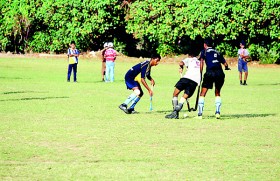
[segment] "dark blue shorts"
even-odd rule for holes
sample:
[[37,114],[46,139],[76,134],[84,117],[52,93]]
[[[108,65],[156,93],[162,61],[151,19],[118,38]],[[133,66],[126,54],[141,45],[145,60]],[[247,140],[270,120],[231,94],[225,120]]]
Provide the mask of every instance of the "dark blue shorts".
[[186,91],[184,93],[188,95],[188,98],[190,98],[193,94],[198,84],[192,80],[191,80],[187,78],[182,78],[176,83],[175,87],[179,90],[182,91],[182,90]]
[[202,88],[212,89],[213,88],[213,84],[215,84],[215,88],[219,90],[221,90],[222,87],[224,83],[225,74],[224,74],[222,69],[220,70],[207,70],[204,75],[202,84]]
[[132,88],[136,87],[141,88],[139,83],[133,79],[131,78],[125,78],[125,83],[127,87],[127,89],[131,90]]

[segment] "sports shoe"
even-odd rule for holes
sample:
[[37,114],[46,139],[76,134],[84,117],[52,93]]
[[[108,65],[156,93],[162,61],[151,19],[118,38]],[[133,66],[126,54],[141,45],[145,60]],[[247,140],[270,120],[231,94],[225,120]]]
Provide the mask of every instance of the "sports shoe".
[[203,120],[202,119],[204,118],[201,116],[196,116],[195,119]]
[[130,107],[128,110],[127,108],[128,113],[131,114],[137,114],[138,112],[134,110],[134,108],[131,109]]
[[179,112],[175,111],[172,112],[172,113],[165,116],[165,118],[170,119],[179,119]]
[[198,116],[194,118],[199,119],[201,120],[202,118],[202,114],[198,114]]
[[128,110],[127,109],[127,105],[123,104],[122,104],[118,107],[126,113],[126,114],[130,114]]
[[215,115],[216,119],[220,119],[220,113],[216,112],[218,113],[215,113]]
[[246,83],[241,84],[246,86],[248,84]]

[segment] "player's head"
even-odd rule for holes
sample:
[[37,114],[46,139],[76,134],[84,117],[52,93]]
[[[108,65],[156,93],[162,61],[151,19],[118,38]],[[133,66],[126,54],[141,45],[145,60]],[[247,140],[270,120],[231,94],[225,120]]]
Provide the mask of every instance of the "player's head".
[[240,47],[243,48],[246,46],[246,43],[243,39],[240,43]]
[[190,49],[188,53],[188,54],[190,57],[194,57],[198,54],[197,53],[194,49]]
[[104,44],[104,48],[108,48],[108,42],[105,42]]
[[150,62],[151,66],[157,66],[159,63],[161,59],[161,56],[160,55],[156,53],[157,54],[153,54],[151,57],[151,58]]
[[113,48],[113,43],[112,42],[108,42],[108,46],[109,48]]
[[70,46],[73,50],[75,47],[75,41],[71,41]]
[[204,41],[204,48],[208,47],[212,47],[213,46],[213,42],[211,38],[205,38]]

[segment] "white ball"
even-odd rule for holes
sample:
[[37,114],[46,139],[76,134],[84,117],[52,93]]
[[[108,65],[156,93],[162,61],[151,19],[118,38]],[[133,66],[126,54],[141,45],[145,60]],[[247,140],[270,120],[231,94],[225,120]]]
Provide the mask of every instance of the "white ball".
[[182,116],[184,116],[185,119],[188,115],[186,113]]

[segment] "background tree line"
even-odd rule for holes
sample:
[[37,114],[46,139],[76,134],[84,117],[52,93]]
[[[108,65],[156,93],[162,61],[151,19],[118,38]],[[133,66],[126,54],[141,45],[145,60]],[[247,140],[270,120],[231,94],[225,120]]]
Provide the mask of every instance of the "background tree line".
[[256,0],[252,1],[244,0],[161,0],[130,0],[126,1],[120,0],[0,0],[0,51],[20,53],[35,52],[49,52],[58,53],[65,52],[71,40],[75,40],[78,48],[84,51],[102,49],[104,41],[113,41],[117,50],[129,56],[146,56],[155,51],[163,55],[188,53],[189,49],[195,49],[199,52],[202,48],[203,37],[211,37],[215,42],[215,47],[223,54],[229,56],[236,56],[239,43],[242,39],[248,43],[250,52],[254,60],[260,60],[264,63],[273,63],[280,59],[280,33],[279,29],[280,23],[280,4],[278,0]]

